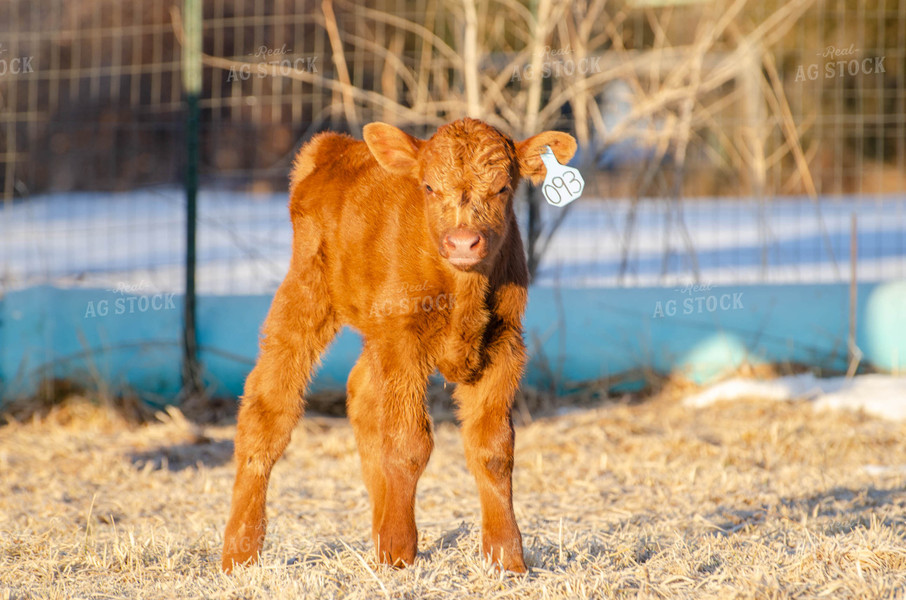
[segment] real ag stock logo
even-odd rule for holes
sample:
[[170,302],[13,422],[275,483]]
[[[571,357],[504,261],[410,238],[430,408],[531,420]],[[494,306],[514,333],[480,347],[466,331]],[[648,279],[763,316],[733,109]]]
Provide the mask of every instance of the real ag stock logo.
[[278,72],[281,76],[287,76],[294,72],[318,73],[317,62],[319,56],[299,57],[291,57],[292,50],[285,44],[279,48],[270,48],[264,44],[258,47],[254,53],[249,55],[258,59],[258,63],[247,63],[231,66],[227,78],[228,83],[238,80],[246,81],[252,77],[263,78]]
[[421,312],[442,311],[440,312],[452,311],[455,306],[455,295],[444,292],[438,294],[430,293],[427,280],[421,284],[416,285],[404,283],[393,295],[394,299],[386,299],[373,304],[369,313],[369,317],[382,317],[406,315]]
[[744,309],[743,300],[743,292],[713,293],[711,284],[688,284],[673,291],[684,297],[679,299],[657,300],[652,317],[657,318],[673,317],[679,314],[688,315],[740,310]]
[[532,64],[526,64],[521,67],[514,65],[510,81],[520,81],[525,80],[529,81],[537,77],[544,79],[552,77],[571,77],[577,74],[584,75],[601,72],[600,60],[599,56],[588,57],[577,60],[571,57],[572,50],[568,44],[565,48],[553,49],[549,46],[539,49],[538,54],[541,60],[537,72]]
[[34,69],[32,64],[33,56],[11,56],[9,49],[2,43],[0,43],[0,76],[8,74],[15,75],[33,73]]
[[860,74],[868,75],[882,73],[887,73],[884,64],[885,56],[875,57],[857,58],[859,50],[854,48],[854,43],[848,48],[840,48],[830,45],[816,53],[818,57],[826,59],[842,59],[840,60],[827,60],[821,69],[817,63],[798,66],[795,78],[796,83],[807,79],[813,81],[819,78],[832,79],[846,75],[853,76]]
[[137,292],[147,292],[149,287],[145,280],[135,284],[128,284],[122,281],[114,288],[105,291],[119,296],[112,299],[91,300],[87,303],[84,315],[85,319],[102,317],[127,315],[166,310],[176,310],[177,306],[174,300],[175,293],[143,293],[137,294]]

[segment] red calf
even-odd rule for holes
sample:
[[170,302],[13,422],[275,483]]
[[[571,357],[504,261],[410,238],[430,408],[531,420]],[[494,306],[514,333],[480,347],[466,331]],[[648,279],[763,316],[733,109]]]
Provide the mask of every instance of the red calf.
[[[526,361],[521,322],[527,298],[526,262],[513,208],[513,194],[522,176],[539,183],[546,172],[539,154],[549,145],[561,163],[569,161],[577,145],[566,133],[547,131],[519,143],[481,121],[465,119],[443,126],[426,142],[387,124],[373,123],[364,127],[364,142],[336,133],[320,133],[300,150],[292,170],[290,211],[294,232],[290,271],[276,293],[263,328],[259,360],[247,380],[238,418],[235,454],[237,468],[231,511],[225,534],[222,567],[256,561],[266,530],[265,503],[269,476],[303,410],[303,392],[322,351],[344,324],[357,329],[364,339],[364,350],[349,376],[347,402],[373,510],[373,537],[379,561],[398,566],[414,561],[417,545],[414,505],[416,485],[433,449],[432,425],[425,403],[426,380],[435,369],[456,386],[454,396],[458,404],[468,465],[477,482],[482,511],[482,552],[507,570],[524,572],[521,536],[513,511],[511,489],[514,440],[510,409]],[[409,302],[413,289],[421,301]]]

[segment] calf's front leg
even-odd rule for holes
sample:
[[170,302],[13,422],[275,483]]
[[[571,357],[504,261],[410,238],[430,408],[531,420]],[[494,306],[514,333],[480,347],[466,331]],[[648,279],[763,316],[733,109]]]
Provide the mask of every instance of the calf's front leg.
[[458,385],[454,393],[459,406],[467,464],[476,481],[480,498],[482,515],[482,554],[504,569],[521,573],[526,571],[523,555],[522,540],[513,509],[512,492],[512,473],[514,461],[514,434],[511,417],[512,403],[526,359],[524,345],[518,330],[506,330],[489,348],[489,361],[478,382]]
[[432,426],[424,398],[428,368],[424,361],[424,353],[404,351],[401,347],[416,348],[417,344],[400,344],[381,353],[366,342],[362,355],[350,375],[347,400],[350,419],[353,425],[362,465],[363,474],[373,507],[373,523],[372,532],[378,560],[383,563],[399,567],[413,563],[417,552],[417,530],[415,522],[414,507],[417,482],[426,466],[433,448]]

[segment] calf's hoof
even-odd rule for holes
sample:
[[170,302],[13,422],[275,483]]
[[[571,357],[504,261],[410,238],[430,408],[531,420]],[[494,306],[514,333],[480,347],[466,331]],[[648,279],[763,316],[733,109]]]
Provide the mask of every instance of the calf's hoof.
[[401,568],[414,563],[417,550],[417,532],[413,529],[399,527],[395,528],[385,527],[378,532],[376,542],[378,561],[396,568]]
[[521,574],[526,573],[527,569],[521,553],[514,555],[510,555],[497,553],[485,552],[484,557],[491,560],[497,571],[503,570]]
[[235,566],[256,563],[263,543],[263,533],[252,534],[244,524],[235,532],[227,531],[224,540],[224,545],[222,553],[222,570],[227,573],[231,572]]
[[504,570],[516,573],[523,574],[527,572],[527,569],[522,556],[517,556],[512,558],[506,558],[501,565]]
[[517,538],[506,542],[496,542],[484,541],[482,550],[484,558],[488,558],[498,567],[496,568],[516,573],[527,573],[522,550],[521,538]]

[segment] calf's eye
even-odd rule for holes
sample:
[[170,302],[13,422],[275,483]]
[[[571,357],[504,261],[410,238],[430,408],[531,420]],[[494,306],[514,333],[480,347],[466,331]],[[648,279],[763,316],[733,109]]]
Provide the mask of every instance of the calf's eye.
[[427,184],[425,184],[424,187],[426,192],[430,194],[431,193],[433,193],[433,189]]
[[498,191],[498,195],[501,195],[506,193],[510,190],[509,189],[508,185],[503,187]]

